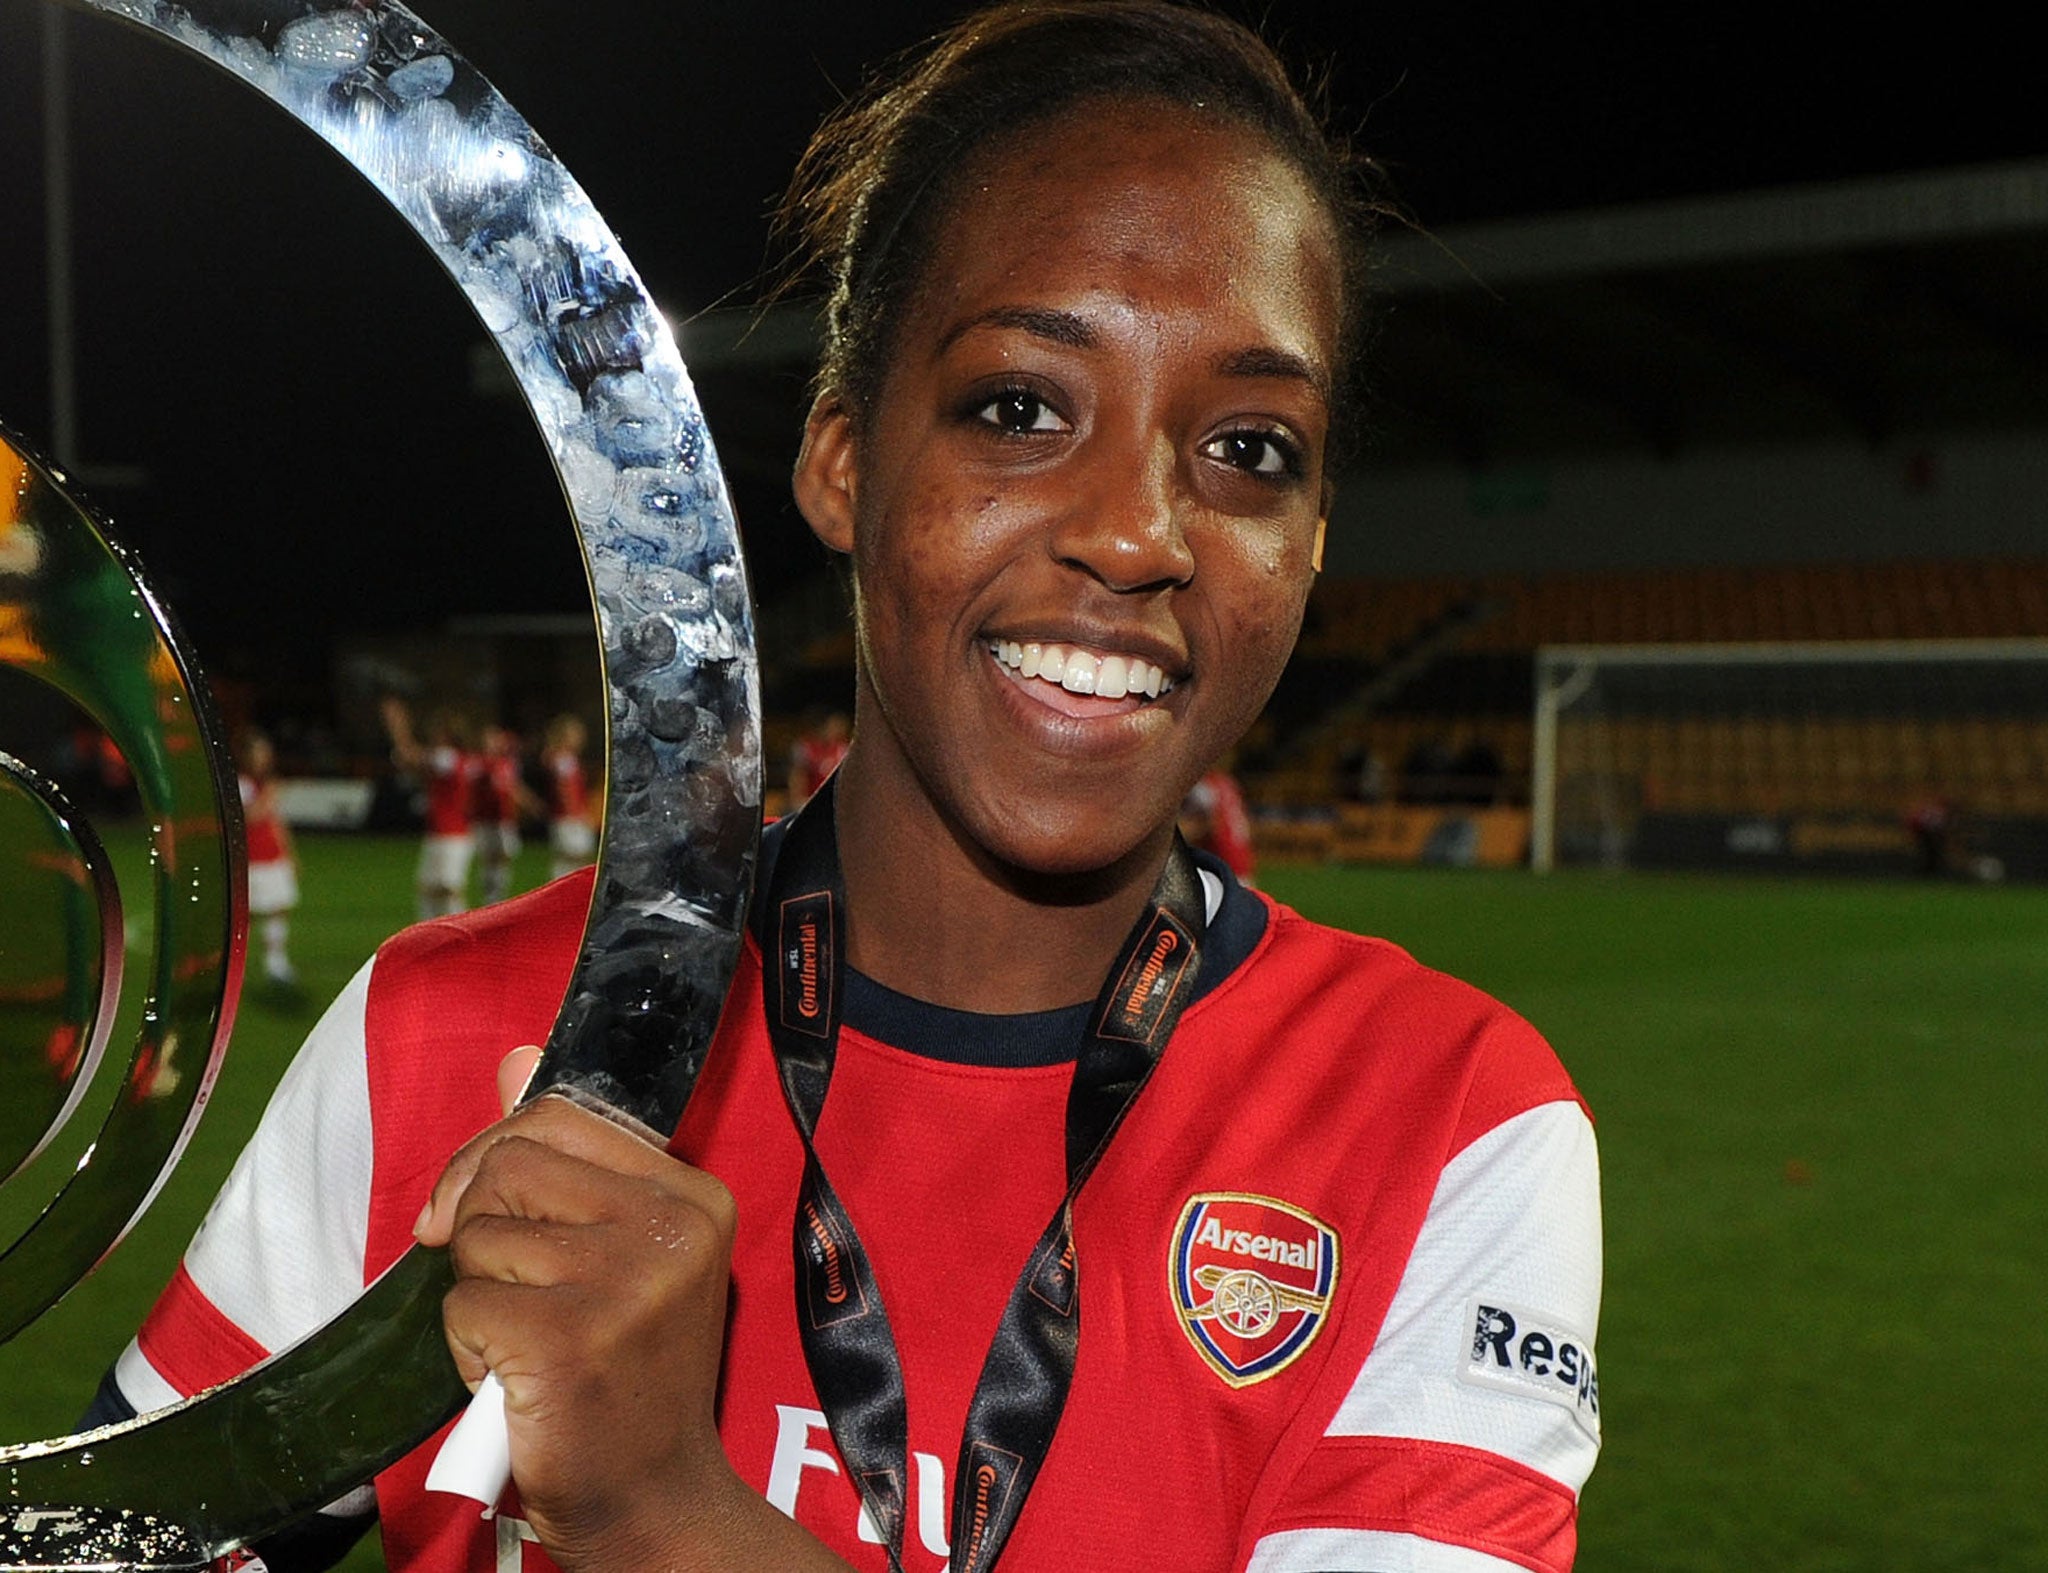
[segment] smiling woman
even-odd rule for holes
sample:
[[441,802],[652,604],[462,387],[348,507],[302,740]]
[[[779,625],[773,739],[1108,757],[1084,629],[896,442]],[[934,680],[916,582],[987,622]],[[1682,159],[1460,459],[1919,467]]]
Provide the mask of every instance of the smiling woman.
[[[450,1247],[461,1280],[444,1305],[449,1344],[465,1377],[503,1383],[515,1490],[492,1525],[430,1484],[433,1442],[379,1478],[376,1505],[394,1567],[482,1570],[545,1557],[566,1568],[931,1568],[1564,1570],[1574,1556],[1577,1493],[1597,1453],[1598,1191],[1590,1124],[1550,1049],[1511,1012],[1384,944],[1315,927],[1189,853],[1174,831],[1182,796],[1264,705],[1291,650],[1316,566],[1362,293],[1366,197],[1265,46],[1235,23],[1163,0],[1058,0],[978,12],[826,126],[801,169],[790,209],[832,285],[831,335],[794,480],[804,517],[853,567],[859,652],[854,738],[830,784],[766,837],[750,943],[697,1093],[674,1132],[634,1132],[549,1096],[492,1125],[561,993],[589,886],[573,878],[505,906],[424,926],[384,946],[317,1031],[174,1285],[119,1368],[107,1402],[145,1405],[217,1380],[294,1331],[280,1267],[361,1281],[417,1238]],[[348,1185],[315,1192],[291,1179],[313,1146],[348,1154]],[[263,1548],[274,1568],[305,1557],[306,1537]]]
[[[841,777],[841,812],[874,828],[846,853],[855,888],[918,882],[923,900],[855,910],[851,960],[870,975],[936,1002],[983,1010],[1046,1009],[1093,994],[1088,961],[1114,946],[1158,872],[1184,791],[1259,713],[1289,654],[1312,579],[1341,288],[1332,221],[1293,166],[1258,132],[1168,103],[1095,101],[974,160],[893,337],[887,369],[864,416],[835,388],[818,399],[797,473],[798,500],[824,541],[854,558],[859,652],[855,742]],[[1023,953],[983,908],[992,868],[1090,877],[1098,894]],[[1158,696],[1130,694],[1132,664],[1160,675]],[[916,914],[909,933],[886,934],[892,911]],[[935,921],[953,938],[941,948],[922,940]],[[1018,647],[1015,669],[994,651]]]

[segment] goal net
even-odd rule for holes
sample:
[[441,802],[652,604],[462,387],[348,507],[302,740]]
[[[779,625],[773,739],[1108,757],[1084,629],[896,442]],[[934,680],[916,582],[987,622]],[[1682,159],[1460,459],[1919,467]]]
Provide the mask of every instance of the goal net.
[[1532,864],[1539,870],[1565,865],[1948,874],[1980,878],[2048,878],[2048,640],[1747,645],[1553,646],[1537,652],[1532,756]]

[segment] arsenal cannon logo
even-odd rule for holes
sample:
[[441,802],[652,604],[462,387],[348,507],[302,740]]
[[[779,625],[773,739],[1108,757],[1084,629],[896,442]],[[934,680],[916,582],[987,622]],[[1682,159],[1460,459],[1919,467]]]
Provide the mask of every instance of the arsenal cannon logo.
[[1210,1367],[1232,1387],[1246,1386],[1271,1376],[1287,1366],[1309,1346],[1326,1320],[1338,1270],[1338,1240],[1335,1232],[1308,1213],[1276,1199],[1233,1193],[1208,1193],[1189,1198],[1173,1236],[1169,1269],[1175,1310],[1188,1337]]

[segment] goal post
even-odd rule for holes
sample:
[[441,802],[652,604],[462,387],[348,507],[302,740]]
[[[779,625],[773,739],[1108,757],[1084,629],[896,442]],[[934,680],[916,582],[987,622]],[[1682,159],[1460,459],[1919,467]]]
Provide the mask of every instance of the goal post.
[[1967,874],[2048,879],[2048,639],[1542,647],[1536,656],[1531,769],[1531,865],[1541,872],[1568,865]]

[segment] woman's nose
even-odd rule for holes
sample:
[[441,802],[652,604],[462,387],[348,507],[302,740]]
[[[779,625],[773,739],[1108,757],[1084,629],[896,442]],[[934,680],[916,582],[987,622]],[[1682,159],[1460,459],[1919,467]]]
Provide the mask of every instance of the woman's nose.
[[1090,575],[1112,590],[1126,592],[1164,588],[1186,583],[1194,572],[1194,560],[1184,531],[1184,513],[1190,502],[1180,484],[1177,456],[1171,443],[1162,438],[1143,444],[1104,446],[1088,457],[1088,479],[1054,527],[1049,545],[1055,558]]

